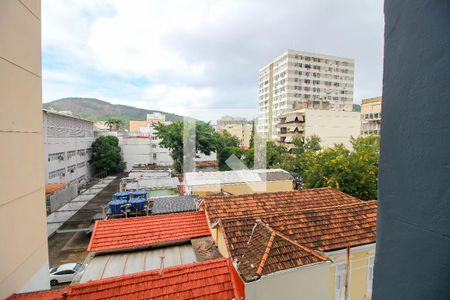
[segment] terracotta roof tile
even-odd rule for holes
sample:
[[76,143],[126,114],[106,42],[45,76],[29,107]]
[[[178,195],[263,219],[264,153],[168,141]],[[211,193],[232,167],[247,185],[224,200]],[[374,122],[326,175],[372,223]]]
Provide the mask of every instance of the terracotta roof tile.
[[195,167],[218,167],[219,164],[217,160],[212,160],[208,161],[195,161]]
[[213,223],[219,220],[223,221],[232,218],[236,218],[250,216],[264,216],[270,214],[276,214],[313,208],[334,206],[339,205],[355,203],[359,203],[361,200],[331,188],[318,188],[299,191],[268,193],[258,193],[247,195],[215,196],[207,197],[203,200],[201,205],[205,208],[209,219]]
[[[269,216],[260,218],[263,223],[270,224],[271,228],[281,233],[305,247],[323,252],[361,245],[375,242],[376,232],[377,201],[361,201],[357,203],[331,207],[314,209]],[[227,221],[221,222],[228,244],[234,246],[230,248],[233,256],[238,257],[242,256],[247,248],[247,244],[256,221],[255,217],[248,218],[231,219]]]
[[49,193],[53,193],[66,187],[68,183],[51,183],[53,184],[48,184],[45,186],[45,190],[46,194]]
[[266,275],[281,270],[298,267],[304,265],[320,262],[329,260],[326,256],[302,246],[281,233],[274,230],[269,226],[258,221],[252,229],[252,233],[243,254],[239,259],[239,270],[246,280],[250,280],[256,276]]
[[40,299],[51,300],[60,300],[65,299],[64,295],[67,291],[66,287],[63,289],[51,290],[41,291],[31,292],[18,294],[14,294],[7,298],[5,299],[10,300],[36,300]]
[[88,247],[88,251],[93,252],[114,251],[133,248],[141,248],[149,246],[185,240],[198,237],[211,235],[204,212],[186,212],[184,213],[177,213],[143,217],[98,221],[96,222],[92,236]]
[[93,281],[82,284],[77,284],[69,286],[67,299],[148,299],[241,299],[239,291],[243,291],[243,282],[236,282],[236,277],[231,275],[232,267],[230,262],[223,258],[220,259],[211,260],[173,267],[164,269],[162,273],[158,270]]

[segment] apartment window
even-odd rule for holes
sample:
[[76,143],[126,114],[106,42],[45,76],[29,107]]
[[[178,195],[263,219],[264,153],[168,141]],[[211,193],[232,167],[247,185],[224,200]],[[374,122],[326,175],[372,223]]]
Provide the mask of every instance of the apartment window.
[[60,152],[58,153],[49,154],[48,157],[48,162],[57,160],[62,161],[65,159],[64,154],[66,153],[62,152]]
[[78,163],[77,166],[78,169],[85,167],[85,162],[81,162],[83,163]]
[[52,179],[58,177],[64,177],[65,175],[65,168],[63,168],[50,172],[49,173],[49,179]]
[[87,148],[86,151],[87,156],[88,155],[92,155],[92,148]]
[[76,165],[72,165],[67,167],[67,171],[70,173],[74,173],[75,169],[76,169]]
[[78,151],[77,149],[77,154],[80,156],[84,156],[85,154],[85,149],[79,149]]
[[67,159],[69,159],[75,156],[76,155],[76,151],[74,150],[72,151],[68,151],[67,154]]
[[156,148],[156,144],[152,144],[152,148]]
[[345,263],[341,263],[336,265],[335,282],[335,300],[343,300],[345,296],[345,289],[346,265]]
[[368,260],[368,268],[367,285],[367,289],[366,293],[368,297],[371,297],[372,293],[373,276],[374,264],[374,256],[370,256]]
[[155,153],[153,153],[153,160],[156,160],[157,158],[157,154]]

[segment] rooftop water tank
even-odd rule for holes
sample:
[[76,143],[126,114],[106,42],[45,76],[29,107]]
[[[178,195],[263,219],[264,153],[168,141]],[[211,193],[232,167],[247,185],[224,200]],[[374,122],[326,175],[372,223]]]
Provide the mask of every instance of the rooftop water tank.
[[145,209],[145,205],[147,201],[146,200],[146,199],[141,197],[139,198],[134,198],[129,201],[129,202],[131,205],[131,210],[134,211],[142,211]]
[[147,192],[142,190],[137,190],[131,193],[134,199],[135,198],[142,198],[147,199]]
[[129,200],[130,198],[130,192],[116,192],[114,195],[114,199]]
[[120,199],[116,199],[111,201],[108,203],[109,210],[110,208],[111,213],[121,213],[122,208],[123,209],[127,202],[128,201]]

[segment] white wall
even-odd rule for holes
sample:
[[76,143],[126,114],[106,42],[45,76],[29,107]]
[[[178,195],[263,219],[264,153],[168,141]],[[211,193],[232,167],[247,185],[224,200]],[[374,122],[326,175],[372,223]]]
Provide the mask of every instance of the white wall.
[[[80,184],[91,177],[91,169],[89,164],[90,156],[85,150],[90,149],[94,140],[93,131],[93,123],[88,121],[43,111],[43,127],[45,154],[44,153],[46,183],[50,183],[69,182],[78,180]],[[49,155],[63,152],[63,160],[49,160]],[[50,173],[60,169],[64,169],[64,176],[61,175],[56,177],[50,178]],[[68,158],[68,152],[76,151],[74,156]],[[67,168],[75,165],[74,171],[70,172]],[[78,150],[84,150],[85,154],[78,153]]]
[[329,287],[328,288],[329,268],[329,263],[322,263],[314,265],[306,266],[296,269],[274,273],[270,275],[261,277],[259,280],[245,284],[245,292],[247,300],[264,300],[281,299],[286,300],[293,299],[316,300],[328,299]]
[[317,110],[305,109],[305,138],[310,137],[313,135],[318,135],[321,139],[321,145],[325,147],[330,147],[335,144],[342,143],[348,148],[351,148],[350,140],[351,136],[355,138],[359,136],[361,124],[359,112],[332,111],[328,110]]

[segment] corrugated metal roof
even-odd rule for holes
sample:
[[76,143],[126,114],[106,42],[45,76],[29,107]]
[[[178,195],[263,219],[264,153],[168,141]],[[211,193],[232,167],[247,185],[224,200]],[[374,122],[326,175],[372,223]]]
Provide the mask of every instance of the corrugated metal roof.
[[177,177],[156,177],[154,178],[149,178],[137,179],[136,181],[128,182],[126,184],[126,190],[153,189],[168,188],[172,188],[176,189],[177,187],[180,183]]
[[136,273],[169,267],[191,263],[197,261],[193,246],[189,243],[187,244],[141,251],[137,251],[97,256],[93,257],[89,262],[79,282],[83,283],[88,281]]
[[197,202],[199,201],[199,197],[195,196],[178,196],[174,197],[165,197],[153,198],[152,214],[162,214],[178,212],[195,211],[197,210]]

